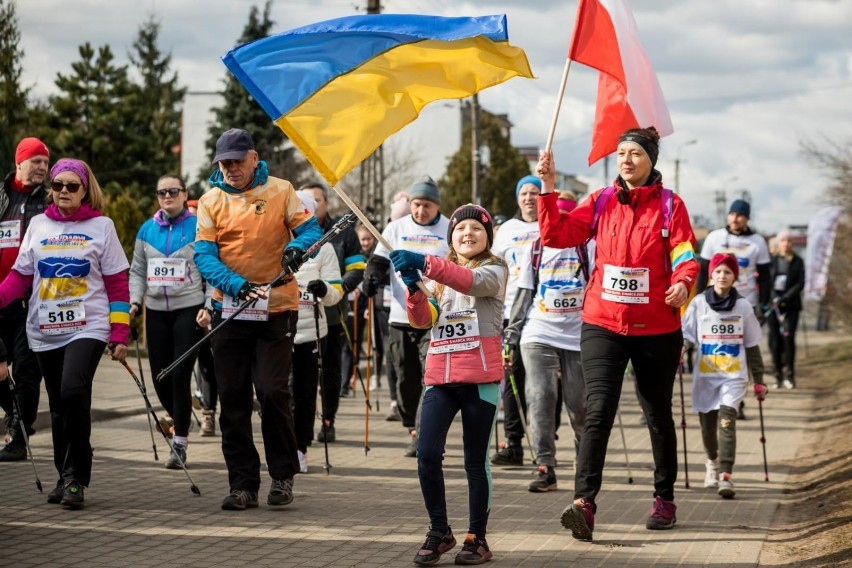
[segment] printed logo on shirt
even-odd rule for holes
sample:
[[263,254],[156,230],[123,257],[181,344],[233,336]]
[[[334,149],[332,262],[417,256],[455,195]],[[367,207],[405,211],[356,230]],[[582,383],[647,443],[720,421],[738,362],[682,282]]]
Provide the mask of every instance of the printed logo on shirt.
[[520,247],[532,244],[536,240],[540,237],[540,232],[537,230],[528,232],[516,235],[511,238],[511,241],[515,247],[516,246]]
[[39,293],[39,300],[51,300],[78,297],[85,295],[87,291],[87,284],[86,277],[90,274],[91,266],[89,260],[65,257],[49,257],[37,262],[37,269],[41,278]]
[[407,249],[426,248],[432,248],[440,245],[445,239],[436,235],[426,234],[421,234],[417,235],[405,235],[401,237],[403,245],[397,248]]
[[49,237],[40,241],[42,251],[43,250],[84,249],[93,238],[84,234],[75,234],[62,234]]
[[262,199],[258,199],[251,203],[254,207],[254,213],[257,215],[264,215],[266,206],[268,201]]

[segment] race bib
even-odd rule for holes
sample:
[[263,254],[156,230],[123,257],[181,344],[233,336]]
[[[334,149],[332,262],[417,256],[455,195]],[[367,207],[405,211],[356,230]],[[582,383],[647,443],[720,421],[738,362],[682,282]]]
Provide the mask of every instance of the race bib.
[[744,336],[744,330],[743,317],[740,315],[724,315],[714,312],[699,322],[699,336],[702,343],[710,343],[742,344]]
[[311,310],[313,305],[313,294],[307,290],[306,285],[298,285],[299,303],[299,309],[302,310],[304,309]]
[[442,313],[439,317],[438,321],[432,329],[429,353],[445,353],[468,350],[479,347],[481,340],[478,324],[477,314],[475,308]]
[[638,304],[646,304],[650,303],[649,292],[650,288],[649,281],[649,268],[633,268],[604,265],[604,274],[602,299],[619,303]]
[[21,220],[11,220],[0,222],[0,248],[16,248],[20,246],[21,238]]
[[40,302],[38,307],[39,329],[43,335],[59,335],[70,334],[87,329],[85,306],[82,300],[54,300]]
[[[256,321],[268,321],[268,308],[269,298],[259,299],[252,305],[251,304],[233,319],[239,320]],[[222,304],[222,316],[225,320],[238,310],[243,302],[224,293]]]
[[561,314],[582,311],[584,292],[583,288],[557,289],[547,288],[545,291],[543,305],[544,312],[550,314]]
[[699,363],[699,370],[706,374],[726,374],[732,376],[739,376],[742,372],[741,354],[743,350],[744,332],[743,317],[739,315],[723,315],[716,312],[712,312],[699,319],[698,330],[700,346]]
[[186,260],[181,258],[167,258],[162,257],[149,259],[147,273],[147,282],[149,286],[175,286],[183,284],[186,279]]
[[782,292],[786,291],[787,278],[787,274],[779,274],[775,276],[773,288],[777,291]]

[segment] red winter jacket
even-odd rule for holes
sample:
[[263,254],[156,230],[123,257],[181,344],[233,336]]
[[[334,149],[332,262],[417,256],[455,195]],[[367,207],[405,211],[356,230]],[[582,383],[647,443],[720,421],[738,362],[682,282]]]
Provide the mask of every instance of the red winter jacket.
[[[569,214],[559,214],[556,193],[542,195],[538,202],[538,215],[543,244],[556,248],[576,247],[590,237],[596,238],[594,269],[585,294],[582,316],[583,321],[623,335],[653,335],[673,332],[680,327],[680,310],[665,304],[666,289],[678,282],[683,282],[690,291],[699,271],[699,265],[695,257],[695,238],[684,203],[678,195],[673,195],[670,235],[667,239],[662,238],[663,210],[661,195],[662,184],[658,175],[649,185],[635,188],[628,192],[616,183],[617,191],[611,195],[601,212],[594,235],[592,229],[595,201],[604,189],[598,190]],[[649,303],[620,303],[602,298],[605,265],[620,267],[649,269]]]

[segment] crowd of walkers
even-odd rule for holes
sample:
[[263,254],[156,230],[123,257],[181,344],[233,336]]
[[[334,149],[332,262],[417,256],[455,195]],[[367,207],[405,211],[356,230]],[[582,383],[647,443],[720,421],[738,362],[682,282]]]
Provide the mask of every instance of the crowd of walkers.
[[[750,204],[740,199],[731,204],[727,227],[709,234],[700,251],[683,200],[665,186],[656,165],[661,145],[654,127],[626,130],[618,140],[616,180],[582,199],[557,187],[554,156],[543,151],[533,174],[521,178],[514,187],[518,214],[498,223],[486,209],[469,203],[444,216],[438,183],[426,176],[393,199],[380,240],[370,225],[351,226],[330,215],[328,187],[315,182],[300,188],[272,175],[246,130],[232,129],[218,137],[208,192],[191,202],[182,178],[165,172],[153,189],[159,209],[139,228],[129,264],[111,220],[101,213],[106,199],[88,163],[63,157],[50,168],[49,147],[35,137],[22,140],[0,194],[0,403],[6,414],[7,441],[0,462],[27,459],[27,435],[33,434],[42,376],[48,394],[57,482],[46,500],[71,509],[81,509],[92,478],[91,405],[94,375],[104,353],[124,364],[130,338],[143,328],[157,398],[165,411],[156,427],[171,441],[166,467],[186,471],[194,403],[202,410],[201,436],[219,433],[230,486],[221,508],[238,511],[259,506],[262,461],[252,437],[253,415],[258,411],[269,480],[266,505],[277,508],[294,502],[294,475],[307,472],[311,444],[336,442],[335,420],[340,399],[365,386],[358,365],[365,338],[376,365],[385,367],[392,401],[389,419],[400,420],[406,455],[415,458],[430,529],[413,563],[432,566],[457,544],[448,516],[442,463],[451,424],[460,413],[469,497],[467,532],[455,563],[480,565],[493,557],[485,536],[492,500],[491,465],[523,466],[528,449],[532,468],[531,493],[557,489],[557,434],[565,409],[575,452],[560,461],[574,466],[573,494],[560,519],[576,540],[592,540],[607,448],[629,365],[649,435],[654,464],[653,500],[645,523],[649,530],[671,529],[676,523],[677,436],[671,407],[675,378],[687,361],[693,371],[693,410],[698,413],[707,459],[704,486],[734,498],[736,425],[751,378],[759,404],[765,398],[760,327],[767,322],[776,387],[795,388],[795,337],[805,270],[786,230],[778,234],[775,255],[749,226]],[[505,441],[494,455],[487,453],[501,414]]]

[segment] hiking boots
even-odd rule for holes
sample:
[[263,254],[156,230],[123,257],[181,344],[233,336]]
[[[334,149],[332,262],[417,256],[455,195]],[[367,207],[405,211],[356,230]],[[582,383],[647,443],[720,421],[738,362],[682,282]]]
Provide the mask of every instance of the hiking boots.
[[215,414],[215,410],[203,410],[200,431],[200,437],[210,437],[215,436],[216,427]]
[[414,563],[421,566],[431,566],[435,565],[439,562],[442,555],[452,549],[457,544],[450,528],[449,527],[446,533],[435,531],[430,529],[427,533],[426,540],[417,553],[414,558]]
[[230,494],[223,500],[221,507],[224,510],[242,511],[248,508],[258,508],[258,498],[257,493],[244,490],[232,490]]
[[540,465],[534,473],[535,479],[530,484],[528,488],[530,492],[547,492],[557,490],[557,482],[554,469],[552,466]]
[[272,480],[270,489],[267,500],[267,505],[274,507],[286,506],[292,503],[294,499],[293,488],[293,477],[282,480]]
[[13,438],[0,452],[0,462],[7,462],[22,461],[27,458],[27,452],[25,444],[19,443]]
[[719,486],[718,475],[718,459],[714,460],[710,460],[708,459],[705,464],[705,471],[704,488],[714,488]]
[[561,524],[567,529],[571,530],[573,538],[584,541],[592,541],[592,536],[594,529],[594,506],[590,501],[581,498],[576,500],[570,505],[563,510],[561,517]]
[[49,492],[47,498],[47,502],[51,504],[60,504],[62,500],[64,493],[64,482],[60,479],[56,484],[55,488]]
[[496,452],[491,458],[491,463],[494,465],[507,466],[519,466],[523,465],[523,449],[520,444],[509,441],[506,445]]
[[493,557],[485,539],[477,537],[473,534],[468,533],[465,539],[462,549],[457,554],[455,558],[455,564],[460,565],[476,565],[484,563],[488,561]]
[[719,479],[718,484],[718,494],[722,497],[726,499],[733,499],[735,495],[734,485],[731,481],[731,474],[727,473],[722,473]]
[[668,501],[659,496],[656,496],[652,510],[646,522],[646,528],[650,530],[664,530],[671,529],[676,522],[676,506],[674,501]]
[[297,450],[297,454],[299,462],[299,468],[300,473],[308,473],[308,466],[307,462],[306,453],[302,452],[301,450]]
[[332,443],[336,441],[336,435],[335,428],[333,424],[326,424],[324,428],[322,426],[316,435],[316,440],[321,443],[327,442],[328,443]]
[[181,464],[186,465],[186,445],[174,443],[169,457],[165,463],[165,468],[173,470],[178,470],[182,469]]
[[84,495],[83,486],[76,481],[71,481],[64,486],[63,494],[60,503],[63,506],[69,509],[75,510],[82,509],[84,505]]

